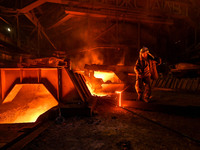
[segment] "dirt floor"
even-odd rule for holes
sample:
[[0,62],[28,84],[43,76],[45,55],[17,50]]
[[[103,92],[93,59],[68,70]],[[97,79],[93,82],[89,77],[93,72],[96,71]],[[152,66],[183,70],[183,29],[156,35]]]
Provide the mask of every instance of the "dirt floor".
[[58,122],[60,123],[53,122],[51,126],[37,137],[37,138],[27,145],[23,150],[65,150],[63,149],[72,150],[133,150],[137,149],[142,150],[149,149],[164,150],[181,149],[179,150],[186,149],[190,150],[200,149],[200,144],[198,143],[200,140],[200,118],[188,117],[172,115],[156,112],[150,112],[138,110],[131,108],[128,109],[134,112],[134,113],[129,112],[121,108],[112,106],[107,104],[100,104],[96,109],[97,114],[91,117],[74,117],[66,118],[64,122]]

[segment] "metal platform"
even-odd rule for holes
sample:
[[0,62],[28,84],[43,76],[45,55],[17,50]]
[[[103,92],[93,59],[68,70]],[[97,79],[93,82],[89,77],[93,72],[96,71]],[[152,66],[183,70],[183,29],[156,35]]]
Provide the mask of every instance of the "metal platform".
[[161,112],[170,114],[174,114],[188,116],[186,115],[195,116],[199,116],[200,114],[200,94],[196,93],[192,93],[180,91],[175,91],[171,89],[161,88],[163,89],[157,88],[156,88],[152,90],[152,99],[147,103],[143,101],[137,101],[137,94],[135,93],[131,93],[127,94],[127,92],[125,92],[123,97],[123,93],[122,92],[121,106],[125,108],[134,108],[149,111]]

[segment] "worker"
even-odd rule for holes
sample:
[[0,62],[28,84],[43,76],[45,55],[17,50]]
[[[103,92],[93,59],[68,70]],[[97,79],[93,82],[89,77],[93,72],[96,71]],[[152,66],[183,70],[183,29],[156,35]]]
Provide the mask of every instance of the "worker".
[[[135,67],[134,65],[134,70],[136,74],[136,79],[135,88],[138,95],[138,100],[141,101],[149,102],[150,101],[151,91],[151,87],[150,82],[151,84],[151,79],[155,79],[154,80],[158,78],[158,75],[156,65],[160,65],[161,64],[161,60],[160,58],[156,58],[151,54],[150,53],[148,48],[146,47],[141,48],[139,54],[139,58],[136,62]],[[144,92],[143,90],[144,87]]]

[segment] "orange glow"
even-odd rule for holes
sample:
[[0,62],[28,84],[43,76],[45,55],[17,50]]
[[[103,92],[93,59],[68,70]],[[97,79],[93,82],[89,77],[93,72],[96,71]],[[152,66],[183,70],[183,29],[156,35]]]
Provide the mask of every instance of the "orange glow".
[[114,72],[106,72],[94,71],[94,77],[99,78],[100,78],[105,82],[109,80],[112,82],[116,82],[117,79],[118,81],[118,78],[115,74]]
[[117,65],[124,65],[125,60],[125,56],[122,56],[121,60],[120,61]]
[[20,123],[35,122],[38,118],[39,116],[58,104],[57,100],[56,100],[46,88],[43,84],[17,84],[11,91],[6,98],[4,102],[0,106],[0,123]]
[[120,91],[124,89],[124,84],[118,83],[120,84],[117,83],[115,84],[102,84],[102,92],[109,93],[115,93],[115,91]]
[[[75,58],[71,58],[71,61],[74,62],[70,65],[72,65],[73,70],[84,70],[85,63],[86,64],[90,65],[93,64],[99,64],[99,65],[103,64],[103,55],[97,51],[88,51],[90,50],[86,51],[88,50],[84,51],[83,53],[77,54]],[[83,34],[83,39],[87,39],[84,36]]]
[[15,85],[12,90],[12,93],[8,94],[8,95],[3,102],[3,105],[5,103],[12,102],[12,101],[21,89],[22,88],[22,84],[17,84],[19,85]]
[[120,81],[118,77],[116,76],[114,72],[106,72],[94,71],[94,75],[91,75],[90,73],[90,77],[85,76],[86,80],[86,84],[88,88],[93,96],[106,96],[110,94],[116,92],[114,91],[119,90],[123,89],[124,85],[125,84],[117,83]]
[[119,94],[119,107],[123,106],[122,105],[121,95],[122,91],[116,91],[117,94]]
[[93,96],[107,96],[107,94],[99,91],[95,91],[95,89],[91,87],[93,86],[87,81],[86,80],[86,84],[90,92]]

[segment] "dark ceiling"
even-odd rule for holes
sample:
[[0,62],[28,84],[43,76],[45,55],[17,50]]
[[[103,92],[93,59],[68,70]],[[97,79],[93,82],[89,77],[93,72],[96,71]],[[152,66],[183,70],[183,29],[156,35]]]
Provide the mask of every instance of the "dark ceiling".
[[7,34],[3,27],[10,26],[13,32],[10,36],[12,42],[22,49],[32,54],[39,56],[50,56],[56,51],[63,51],[69,56],[80,55],[84,52],[97,51],[107,57],[122,55],[126,57],[125,63],[130,64],[135,61],[139,49],[143,46],[147,46],[154,53],[160,56],[165,60],[171,62],[179,61],[182,59],[188,60],[199,54],[199,49],[198,44],[200,41],[200,0],[146,0],[142,1],[138,0],[0,0],[0,9],[1,33]]

